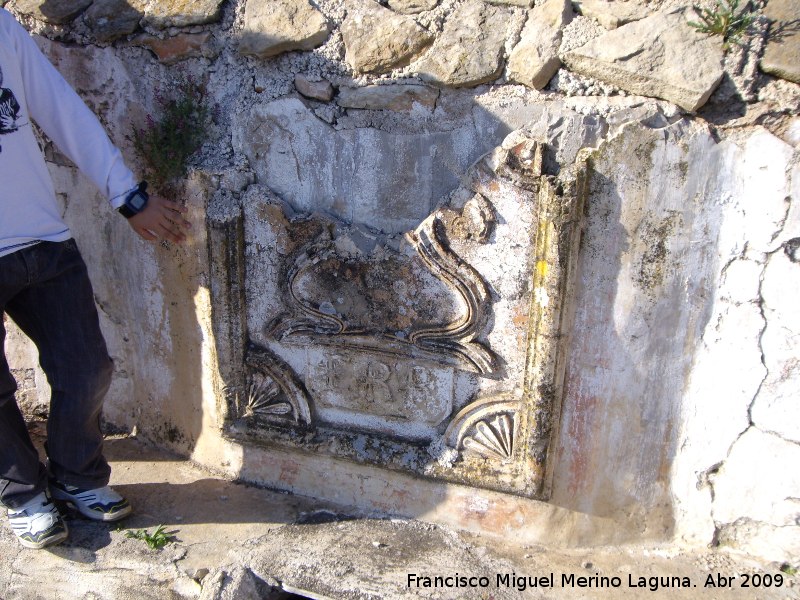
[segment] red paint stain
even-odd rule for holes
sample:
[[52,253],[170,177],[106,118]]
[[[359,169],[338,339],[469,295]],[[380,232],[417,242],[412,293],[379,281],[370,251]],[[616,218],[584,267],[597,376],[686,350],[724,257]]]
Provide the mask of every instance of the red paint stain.
[[280,470],[279,480],[291,486],[294,484],[300,471],[299,464],[293,461],[282,462]]
[[566,435],[563,445],[569,449],[567,453],[568,460],[567,469],[569,474],[567,488],[570,495],[576,495],[586,482],[587,477],[593,471],[592,464],[592,439],[597,420],[603,416],[598,414],[598,409],[601,399],[586,389],[586,384],[578,374],[575,379],[568,382],[566,398],[571,407],[570,411],[571,415],[565,431]]

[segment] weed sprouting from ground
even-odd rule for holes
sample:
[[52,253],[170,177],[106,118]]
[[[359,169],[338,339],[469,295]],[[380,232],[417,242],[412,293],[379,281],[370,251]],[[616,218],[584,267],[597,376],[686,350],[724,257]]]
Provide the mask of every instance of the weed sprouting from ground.
[[186,174],[188,163],[192,155],[197,152],[207,137],[210,124],[211,112],[208,106],[205,90],[192,79],[185,77],[178,80],[170,92],[156,91],[155,98],[159,114],[153,116],[148,113],[146,127],[133,129],[134,145],[137,151],[146,163],[148,179],[160,190],[170,189],[178,179]]
[[151,549],[156,550],[162,548],[169,543],[176,541],[175,534],[178,530],[167,531],[163,525],[159,525],[152,534],[146,530],[128,530],[125,537],[144,541]]
[[717,0],[716,8],[710,9],[702,8],[696,5],[693,7],[702,22],[689,22],[688,24],[702,33],[722,36],[726,50],[731,43],[736,43],[750,25],[754,22],[756,15],[748,9],[739,10],[740,0]]

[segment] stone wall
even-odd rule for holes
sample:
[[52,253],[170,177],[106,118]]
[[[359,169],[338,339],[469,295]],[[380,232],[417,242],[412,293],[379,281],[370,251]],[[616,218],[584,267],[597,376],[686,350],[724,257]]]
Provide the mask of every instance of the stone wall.
[[[180,193],[189,206],[195,232],[185,247],[143,244],[53,146],[44,147],[68,221],[87,259],[116,371],[105,420],[229,474],[290,491],[535,541],[570,544],[676,539],[692,544],[722,543],[775,560],[800,561],[797,462],[797,320],[791,304],[798,291],[798,101],[790,35],[767,37],[771,22],[760,16],[747,37],[723,55],[722,41],[686,26],[687,9],[681,2],[558,2],[451,0],[219,2],[13,0],[4,3],[37,37],[42,48],[100,117],[132,166],[143,169],[131,143],[132,129],[157,110],[156,94],[184,74],[202,83],[216,109],[212,128]],[[289,362],[297,360],[270,337],[270,312],[280,301],[268,276],[279,244],[259,246],[262,222],[276,228],[289,219],[321,218],[358,246],[365,239],[388,241],[419,227],[440,208],[464,207],[471,165],[498,146],[508,151],[527,139],[544,144],[543,173],[554,177],[584,156],[590,171],[582,240],[574,267],[574,286],[564,294],[563,371],[553,380],[560,391],[547,416],[540,492],[520,495],[440,481],[409,470],[387,468],[380,445],[370,458],[297,441],[242,437],[232,410],[232,391],[246,374],[246,342],[258,342]],[[12,328],[7,347],[29,412],[45,412],[47,392],[33,350]],[[499,306],[514,294],[499,286],[493,296],[495,334],[475,338],[505,357]],[[487,282],[499,267],[491,236],[484,259],[470,259]],[[521,287],[532,293],[534,269],[519,276]],[[468,389],[469,376],[457,375],[456,389]],[[451,407],[454,414],[465,407],[472,391]],[[524,336],[528,322],[517,314],[518,333]],[[501,388],[487,378],[474,389]],[[426,446],[445,431],[426,433]],[[780,19],[779,0],[767,7]]]

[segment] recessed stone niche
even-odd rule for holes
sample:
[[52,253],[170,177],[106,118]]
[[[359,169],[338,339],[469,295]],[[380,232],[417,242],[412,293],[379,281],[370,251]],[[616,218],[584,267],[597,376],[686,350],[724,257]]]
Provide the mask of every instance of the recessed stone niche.
[[555,174],[543,172],[544,143],[522,134],[473,165],[461,186],[414,228],[403,233],[382,233],[375,224],[349,223],[321,213],[297,213],[265,187],[251,186],[237,209],[211,219],[211,255],[225,276],[223,286],[215,290],[217,323],[227,323],[220,349],[228,354],[223,429],[226,435],[245,442],[306,450],[428,477],[541,498],[548,496],[547,451],[558,411],[568,327],[568,302],[585,195],[586,165],[582,159]]

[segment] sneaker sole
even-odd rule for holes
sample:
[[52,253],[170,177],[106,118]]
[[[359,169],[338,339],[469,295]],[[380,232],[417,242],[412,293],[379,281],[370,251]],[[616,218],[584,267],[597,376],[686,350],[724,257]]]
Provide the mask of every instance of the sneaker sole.
[[132,507],[129,505],[113,513],[106,513],[85,508],[81,504],[77,502],[68,494],[55,487],[51,487],[51,494],[54,499],[62,501],[72,506],[83,516],[91,520],[105,522],[114,522],[123,519],[132,513]]
[[59,544],[67,539],[69,535],[68,529],[66,523],[63,523],[63,532],[47,538],[39,542],[35,542],[18,537],[19,542],[23,547],[31,549],[40,549],[58,544]]

